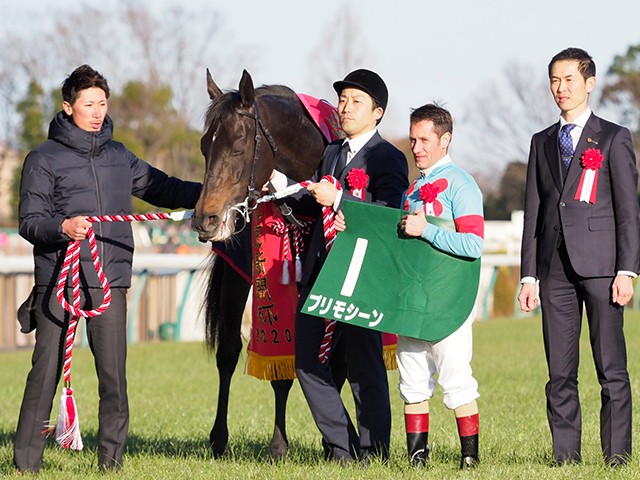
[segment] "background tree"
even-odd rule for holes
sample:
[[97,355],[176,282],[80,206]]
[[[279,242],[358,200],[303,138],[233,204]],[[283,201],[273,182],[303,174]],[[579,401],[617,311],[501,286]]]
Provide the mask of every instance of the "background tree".
[[486,220],[510,220],[512,210],[524,210],[524,202],[527,164],[520,162],[510,162],[505,170],[500,182],[498,189],[485,194],[484,199],[484,216]]
[[[16,111],[21,120],[19,128],[19,156],[23,157],[31,150],[46,140],[47,136],[45,128],[45,119],[47,112],[44,90],[36,80],[32,79],[29,83],[26,95],[16,106]],[[10,220],[16,223],[18,218],[18,206],[20,179],[20,175],[21,171],[20,167],[16,167],[13,173],[13,180],[11,184],[11,204],[13,216]]]
[[540,72],[530,66],[512,62],[505,67],[502,76],[496,81],[481,86],[471,100],[459,125],[460,137],[453,145],[459,144],[459,150],[469,162],[466,166],[473,173],[478,175],[481,171],[495,182],[511,161],[527,162],[532,134],[543,129],[557,120],[559,112],[549,91],[549,82],[546,72]]
[[124,143],[139,157],[148,161],[168,174],[178,176],[185,179],[200,180],[204,174],[203,160],[199,150],[200,131],[190,128],[188,123],[172,105],[172,89],[167,85],[155,87],[140,81],[131,81],[126,84],[122,92],[111,97],[109,104],[109,113],[115,124],[115,139]]
[[308,66],[309,77],[307,82],[311,89],[308,93],[317,97],[326,99],[332,104],[336,105],[336,94],[332,87],[333,83],[355,69],[361,68],[376,69],[373,65],[372,56],[365,43],[360,28],[359,17],[354,14],[349,3],[345,3],[338,10],[335,16],[324,28],[319,41],[312,50],[308,60]]
[[[17,131],[20,120],[15,114],[17,101],[24,96],[30,79],[36,79],[45,91],[59,89],[62,80],[79,65],[88,63],[106,76],[114,92],[121,91],[129,81],[138,80],[156,89],[167,85],[171,90],[171,104],[178,114],[194,128],[201,128],[203,111],[208,102],[204,72],[208,66],[219,84],[223,85],[236,77],[245,59],[244,52],[235,50],[232,44],[233,36],[228,32],[223,33],[218,14],[209,8],[193,13],[177,6],[162,10],[148,8],[136,0],[120,3],[118,9],[94,8],[85,4],[66,6],[54,11],[43,12],[41,18],[36,18],[28,25],[22,25],[14,31],[0,34],[0,109],[1,121],[6,127],[0,131],[0,142],[18,147]],[[81,27],[87,24],[87,19],[91,19],[90,28]]]
[[603,88],[602,101],[605,106],[616,108],[621,118],[620,122],[631,129],[634,135],[634,144],[636,152],[640,151],[640,60],[640,45],[630,46],[625,54],[615,56],[613,62],[608,71],[608,84]]
[[[218,14],[212,9],[189,12],[177,6],[163,10],[149,8],[135,0],[131,0],[111,9],[71,4],[54,11],[48,10],[27,24],[0,34],[0,126],[0,143],[27,151],[44,139],[36,134],[36,125],[44,119],[45,129],[53,114],[61,108],[60,87],[62,80],[79,65],[87,63],[105,75],[111,87],[110,114],[116,126],[116,139],[122,140],[141,158],[173,175],[193,180],[202,178],[202,158],[198,148],[203,114],[209,101],[206,90],[205,71],[208,66],[221,86],[236,77],[245,58],[244,52],[233,48],[231,33],[222,31]],[[37,86],[44,92],[55,91],[55,98],[40,94],[42,117],[38,118],[32,89]]]
[[[204,161],[199,149],[200,132],[190,127],[188,123],[172,106],[172,91],[168,85],[154,87],[139,81],[131,81],[126,84],[122,92],[111,97],[109,101],[109,115],[114,121],[115,132],[114,139],[123,143],[137,156],[170,175],[188,180],[199,181],[204,177]],[[139,212],[157,209],[140,200],[134,199],[134,209]]]
[[27,93],[25,98],[17,104],[16,110],[21,117],[20,138],[20,146],[22,153],[26,153],[46,140],[47,136],[45,129],[45,116],[44,91],[36,80],[32,79],[29,83]]

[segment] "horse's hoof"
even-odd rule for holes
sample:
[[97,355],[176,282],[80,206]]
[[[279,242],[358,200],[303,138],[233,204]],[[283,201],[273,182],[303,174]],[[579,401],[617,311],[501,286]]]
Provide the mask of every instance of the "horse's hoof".
[[212,453],[215,459],[219,459],[222,458],[226,448],[224,445],[221,449],[220,447],[215,445],[216,444],[211,444],[211,447]]
[[273,436],[270,445],[270,449],[272,457],[275,461],[283,460],[286,458],[288,451],[288,442],[278,428],[275,428]]
[[223,432],[217,435],[214,428],[211,432],[209,437],[210,441],[211,448],[214,458],[218,459],[222,457],[226,449],[228,441],[228,432]]

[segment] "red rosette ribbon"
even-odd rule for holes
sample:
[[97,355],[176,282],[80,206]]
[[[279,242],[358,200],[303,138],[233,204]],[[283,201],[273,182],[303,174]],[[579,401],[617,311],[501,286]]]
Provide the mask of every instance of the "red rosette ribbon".
[[599,149],[589,148],[583,153],[582,158],[582,165],[585,169],[596,170],[601,168],[604,157],[601,153]]
[[439,179],[431,183],[426,183],[418,189],[419,199],[424,202],[424,211],[426,215],[440,216],[443,210],[442,204],[437,199],[438,194],[444,191],[448,185],[447,179]]
[[368,184],[369,176],[365,172],[365,168],[359,169],[354,168],[347,174],[346,179],[350,187],[350,194],[361,199],[365,198],[363,194],[365,188]]
[[596,198],[598,174],[598,170],[601,168],[604,157],[599,149],[589,148],[583,154],[581,158],[581,163],[583,170],[581,178],[575,195],[574,200],[581,201],[588,203],[595,204]]
[[419,196],[420,200],[422,200],[426,203],[433,203],[436,199],[439,192],[440,194],[440,189],[432,183],[427,183],[421,187],[420,186],[419,192]]

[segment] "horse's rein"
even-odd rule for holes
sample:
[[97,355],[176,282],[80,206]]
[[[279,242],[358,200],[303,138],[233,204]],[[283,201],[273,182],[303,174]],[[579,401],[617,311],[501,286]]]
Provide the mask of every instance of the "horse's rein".
[[[244,201],[230,208],[236,211],[245,219],[245,226],[250,220],[250,213],[257,208],[258,203],[276,199],[275,192],[269,181],[269,188],[270,198],[263,197],[264,200],[260,198],[260,191],[255,190],[255,175],[259,156],[262,137],[259,131],[262,131],[268,142],[275,157],[277,156],[278,148],[276,143],[273,137],[262,121],[256,100],[253,103],[255,114],[242,110],[236,109],[236,113],[250,118],[255,120],[255,146],[251,174],[250,183],[248,187],[248,194]],[[303,226],[293,215],[291,208],[284,203],[277,205],[283,215],[290,223],[299,228],[303,228]]]

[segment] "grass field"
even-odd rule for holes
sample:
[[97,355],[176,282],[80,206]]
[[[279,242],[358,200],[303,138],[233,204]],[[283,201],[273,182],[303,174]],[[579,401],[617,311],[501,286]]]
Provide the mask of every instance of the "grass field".
[[[550,465],[551,456],[550,437],[545,412],[544,386],[546,377],[539,318],[491,320],[474,324],[474,373],[480,384],[481,466],[473,472],[458,472],[459,446],[453,413],[444,408],[440,389],[431,402],[430,424],[431,464],[426,470],[414,470],[407,463],[402,406],[396,387],[398,371],[389,374],[393,415],[391,460],[388,465],[376,464],[343,468],[323,462],[319,435],[297,382],[291,393],[288,411],[289,456],[285,462],[271,462],[268,446],[273,428],[273,397],[269,384],[243,374],[240,365],[232,386],[230,413],[230,442],[225,458],[216,461],[209,452],[208,436],[214,417],[217,388],[217,373],[214,362],[200,343],[161,343],[134,345],[129,348],[128,372],[131,421],[123,472],[112,476],[135,479],[353,479],[357,478],[388,479],[432,478],[437,479],[471,478],[494,479],[589,479],[640,478],[639,455],[626,467],[613,470],[603,464],[599,444],[599,391],[587,338],[583,333],[580,387],[583,410],[583,465],[557,468]],[[77,349],[74,353],[72,378],[86,450],[80,452],[64,451],[51,442],[45,451],[43,466],[38,478],[45,479],[105,478],[97,470],[96,447],[97,421],[97,387],[91,354],[87,349]],[[0,476],[17,476],[12,461],[13,438],[25,380],[30,364],[30,351],[0,352]],[[640,377],[640,313],[628,312],[626,328],[633,393],[637,402]],[[349,409],[354,412],[349,387],[342,392]],[[636,407],[634,418],[634,438],[638,438],[640,424]],[[57,397],[52,417],[57,416]]]

